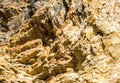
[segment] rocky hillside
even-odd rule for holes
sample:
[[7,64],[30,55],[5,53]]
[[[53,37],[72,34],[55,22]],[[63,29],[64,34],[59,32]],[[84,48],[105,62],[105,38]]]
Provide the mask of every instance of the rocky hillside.
[[120,41],[120,0],[0,0],[0,83],[120,83]]

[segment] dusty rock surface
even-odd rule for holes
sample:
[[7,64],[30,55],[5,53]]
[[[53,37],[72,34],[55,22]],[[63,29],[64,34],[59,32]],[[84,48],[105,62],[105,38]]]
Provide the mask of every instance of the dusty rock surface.
[[0,83],[120,83],[120,41],[120,0],[1,0],[0,3]]

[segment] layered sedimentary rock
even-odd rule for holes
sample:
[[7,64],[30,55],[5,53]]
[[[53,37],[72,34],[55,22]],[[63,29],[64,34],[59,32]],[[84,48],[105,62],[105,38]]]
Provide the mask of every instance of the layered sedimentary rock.
[[[1,82],[11,82],[15,83],[20,82],[20,83],[24,82],[29,83],[120,83],[120,71],[119,67],[120,61],[119,57],[120,51],[119,52],[120,38],[120,32],[119,34],[120,28],[119,18],[120,12],[120,0],[39,0],[25,1],[23,0],[23,4],[21,0],[22,10],[20,10],[14,18],[7,22],[7,27],[12,31],[16,30],[13,28],[20,28],[16,33],[15,31],[9,41],[9,45],[7,46],[0,47],[1,53],[4,56],[2,60],[4,63],[0,62],[1,72]],[[16,21],[16,20],[20,20],[21,21],[16,23],[17,27],[13,25]],[[6,72],[9,72],[10,74],[6,76]],[[20,3],[19,1],[15,3]],[[3,80],[3,75],[5,77]],[[6,67],[7,65],[7,69],[5,69]]]

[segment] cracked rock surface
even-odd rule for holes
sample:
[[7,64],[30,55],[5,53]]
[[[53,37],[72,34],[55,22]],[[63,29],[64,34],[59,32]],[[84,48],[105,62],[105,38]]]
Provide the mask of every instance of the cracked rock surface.
[[0,83],[120,83],[120,41],[120,0],[1,0],[0,3]]

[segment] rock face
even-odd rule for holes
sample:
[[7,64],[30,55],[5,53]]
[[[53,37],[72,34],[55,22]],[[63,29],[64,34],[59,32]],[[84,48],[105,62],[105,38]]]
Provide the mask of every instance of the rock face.
[[[64,83],[120,83],[120,50],[119,52],[120,46],[120,18],[119,20],[120,12],[120,0],[13,0],[9,1],[9,4],[15,4],[11,6],[7,4],[7,0],[1,2],[0,17],[1,18],[0,25],[2,25],[0,28],[8,28],[8,34],[6,31],[6,34],[10,35],[8,39],[7,45],[2,45],[0,48],[0,58],[1,56],[0,65],[0,82],[5,83]],[[10,13],[7,15],[6,15],[8,11]],[[6,41],[1,41],[4,42]]]

